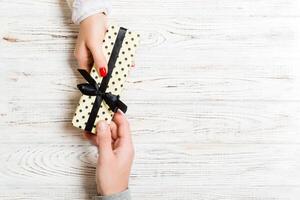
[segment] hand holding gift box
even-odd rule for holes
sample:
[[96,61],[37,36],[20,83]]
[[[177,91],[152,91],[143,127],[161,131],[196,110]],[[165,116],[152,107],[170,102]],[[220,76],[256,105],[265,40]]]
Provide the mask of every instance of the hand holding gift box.
[[79,84],[78,87],[83,94],[80,100],[74,116],[72,122],[74,126],[92,133],[95,133],[95,128],[98,121],[105,120],[109,123],[117,109],[119,109],[126,113],[127,106],[119,99],[131,67],[137,46],[139,43],[139,35],[124,28],[112,24],[107,31],[103,44],[102,49],[108,61],[108,71],[106,76],[104,77],[99,76],[97,70],[93,67],[90,74],[86,70],[79,69],[79,71],[88,83]]

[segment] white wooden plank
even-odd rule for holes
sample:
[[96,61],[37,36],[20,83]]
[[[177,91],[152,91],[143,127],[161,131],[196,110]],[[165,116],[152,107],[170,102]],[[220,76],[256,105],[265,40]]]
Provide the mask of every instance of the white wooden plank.
[[[141,192],[140,186],[136,186],[133,190],[133,199],[143,199],[147,200],[156,199],[201,199],[216,200],[214,199],[226,200],[230,199],[237,200],[258,200],[262,199],[267,200],[298,200],[295,197],[299,196],[299,189],[296,187],[259,187],[261,186],[253,187],[228,187],[224,186],[204,187],[198,188],[190,187],[176,187],[176,186],[167,188],[162,186],[160,188],[149,186]],[[12,196],[16,199],[29,200],[41,199],[41,197],[46,200],[68,199],[82,200],[83,199],[90,199],[95,194],[94,191],[87,188],[81,188],[72,186],[58,187],[39,187],[38,189],[22,187],[22,188],[13,188],[10,190],[5,190],[1,195],[2,200],[10,200]],[[169,192],[161,193],[162,188]],[[260,197],[255,197],[258,193]],[[27,189],[25,193],[23,188]],[[70,193],[66,193],[66,191],[70,191]]]
[[[131,177],[132,194],[137,199],[192,199],[251,200],[298,199],[300,195],[299,150],[300,85],[299,64],[300,39],[299,16],[300,0],[252,1],[217,0],[113,1],[112,20],[142,33],[142,44],[136,61],[137,67],[132,73],[123,97],[129,106],[128,116],[130,120],[137,153]],[[0,199],[89,199],[95,194],[94,171],[96,152],[80,135],[80,131],[71,127],[70,121],[79,96],[75,86],[81,80],[76,71],[76,63],[72,55],[78,27],[71,24],[69,8],[63,0],[14,1],[2,0],[0,4],[0,81],[1,87],[0,106],[0,126],[3,137],[0,142]],[[47,92],[39,93],[44,86]]]
[[[142,195],[141,192],[145,191],[145,196],[153,197],[160,196],[162,191],[175,191],[179,189],[178,193],[184,192],[179,196],[188,195],[184,198],[202,196],[201,191],[207,189],[212,192],[212,187],[221,188],[226,188],[230,191],[232,196],[239,195],[239,192],[234,192],[235,188],[242,190],[245,188],[263,190],[275,190],[281,187],[293,190],[299,186],[299,173],[297,173],[299,166],[299,145],[270,145],[266,144],[258,145],[205,145],[204,144],[182,144],[166,145],[156,144],[146,145],[136,145],[137,153],[132,175],[131,184],[133,191],[137,190],[137,195]],[[1,156],[1,176],[6,181],[1,183],[1,188],[5,191],[14,188],[22,188],[29,191],[33,188],[38,189],[68,186],[82,188],[94,188],[94,167],[96,155],[96,151],[88,145],[23,145],[1,145],[1,152],[6,152],[6,154]],[[69,191],[58,190],[58,195],[69,194]],[[277,193],[264,194],[270,197],[276,198]],[[166,197],[171,197],[177,193],[166,193]],[[225,193],[221,199],[226,199]],[[210,193],[213,197],[217,193]],[[296,190],[292,193],[298,194]],[[153,194],[153,190],[158,192]]]
[[[299,118],[300,108],[298,102],[292,103],[269,102],[259,103],[255,101],[250,103],[240,102],[208,102],[204,101],[189,105],[183,106],[179,103],[168,104],[164,103],[157,103],[143,104],[132,101],[127,101],[130,108],[128,112],[128,117],[131,122],[132,131],[137,143],[157,143],[161,144],[187,142],[185,143],[195,142],[203,144],[211,143],[216,144],[254,144],[258,143],[285,144],[299,144]],[[6,107],[7,111],[1,115],[2,121],[1,127],[6,135],[6,139],[1,143],[52,143],[50,144],[73,143],[80,144],[83,138],[80,137],[81,131],[73,127],[70,122],[73,115],[76,104],[71,104],[67,101],[45,101],[33,102],[21,100],[24,105],[13,102]],[[11,134],[10,127],[14,127],[16,133]],[[66,112],[59,112],[63,110]],[[43,113],[50,113],[46,115]]]

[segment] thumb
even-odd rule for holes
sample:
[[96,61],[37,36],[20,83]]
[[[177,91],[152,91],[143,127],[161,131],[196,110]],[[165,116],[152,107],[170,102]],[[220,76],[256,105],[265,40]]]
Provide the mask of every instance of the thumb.
[[96,129],[97,133],[97,139],[99,154],[99,156],[104,157],[105,157],[109,156],[113,154],[111,143],[112,142],[111,137],[111,131],[108,125],[105,121],[100,121],[97,125]]
[[94,62],[95,65],[97,70],[98,70],[101,77],[105,77],[107,73],[107,64],[106,59],[100,46],[95,45],[91,47],[90,50],[92,54]]

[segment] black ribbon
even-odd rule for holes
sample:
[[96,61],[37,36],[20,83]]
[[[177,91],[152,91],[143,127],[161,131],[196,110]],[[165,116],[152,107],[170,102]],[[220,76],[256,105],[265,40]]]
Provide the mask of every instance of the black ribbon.
[[85,127],[85,130],[91,132],[100,107],[103,99],[109,107],[113,112],[117,112],[118,109],[122,110],[125,113],[127,110],[127,106],[119,99],[119,95],[115,95],[110,92],[106,92],[107,87],[117,59],[120,50],[127,30],[125,28],[121,27],[119,30],[110,58],[108,62],[108,72],[106,76],[102,80],[100,84],[97,83],[86,70],[78,69],[81,75],[85,78],[88,83],[77,84],[78,89],[85,95],[92,96],[96,96],[95,100]]

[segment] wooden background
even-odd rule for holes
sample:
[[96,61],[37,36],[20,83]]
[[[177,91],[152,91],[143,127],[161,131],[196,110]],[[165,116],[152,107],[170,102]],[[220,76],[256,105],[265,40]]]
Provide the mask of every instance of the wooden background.
[[[122,99],[129,104],[128,117],[131,123],[136,154],[130,185],[134,199],[151,200],[155,199],[186,200],[283,200],[300,200],[300,65],[300,0],[143,0],[114,0],[111,20],[142,33],[142,43],[137,56],[136,67],[132,72]],[[71,199],[90,199],[95,193],[94,181],[96,150],[81,137],[81,132],[71,126],[71,119],[80,95],[75,85],[82,80],[76,70],[77,66],[72,54],[78,27],[71,24],[69,8],[64,0],[0,0],[0,133],[0,199]]]

